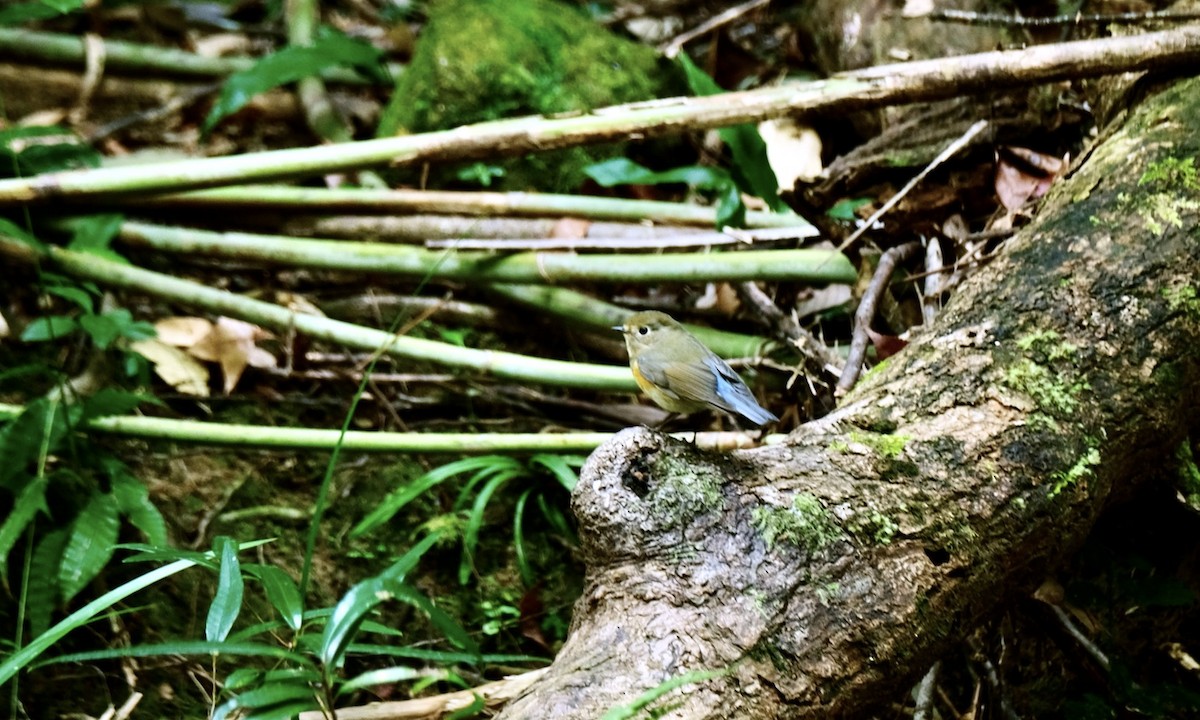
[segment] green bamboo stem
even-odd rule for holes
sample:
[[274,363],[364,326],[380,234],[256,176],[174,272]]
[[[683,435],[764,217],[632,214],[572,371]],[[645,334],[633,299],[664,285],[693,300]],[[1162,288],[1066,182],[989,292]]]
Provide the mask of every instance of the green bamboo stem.
[[[105,70],[135,74],[159,74],[210,79],[223,77],[252,68],[258,59],[249,57],[207,57],[180,50],[105,39]],[[34,61],[77,64],[82,66],[86,58],[83,38],[78,36],[11,28],[0,28],[0,54]],[[370,84],[369,80],[347,68],[331,68],[320,75],[328,81],[350,84]],[[402,65],[389,66],[393,76],[402,69]]]
[[878,107],[899,102],[924,101],[1007,87],[1196,63],[1200,53],[1200,27],[1189,27],[1128,37],[1106,38],[873,67],[827,80],[797,85],[783,85],[698,98],[677,98],[604,108],[571,117],[528,117],[487,122],[443,131],[322,146],[152,164],[55,173],[0,181],[0,204],[123,193],[176,191],[359,169],[387,164],[406,165],[512,155],[628,139],[655,137],[691,130],[717,128],[785,116],[827,114]]
[[[449,453],[590,452],[614,435],[607,432],[528,433],[411,433],[348,431],[343,435],[339,430],[230,424],[138,416],[107,416],[88,420],[83,424],[88,431],[151,440],[266,449],[330,450],[339,444],[344,451],[364,452]],[[704,432],[696,433],[687,432],[674,435],[703,447],[744,447],[781,442],[785,436],[779,433],[756,441],[741,433]],[[22,405],[0,403],[0,418],[13,418],[22,411]]]
[[[632,311],[565,288],[534,285],[497,284],[488,286],[488,290],[506,299],[580,325],[602,332],[617,325],[623,324]],[[728,332],[704,326],[684,324],[692,333],[717,354],[729,358],[760,357],[768,352],[773,343],[764,338]]]
[[[291,209],[311,212],[322,211],[381,214],[455,214],[479,216],[572,216],[603,220],[714,227],[716,218],[715,208],[681,203],[574,195],[513,192],[506,193],[408,190],[328,189],[287,186],[246,185],[151,196],[119,198],[118,204],[140,207]],[[810,226],[799,216],[749,210],[746,215],[747,228],[789,228]]]
[[[636,385],[627,367],[577,363],[525,356],[502,351],[472,349],[434,341],[403,336],[314,315],[298,314],[280,306],[96,256],[51,246],[42,260],[79,279],[91,280],[106,286],[141,292],[163,300],[171,301],[240,319],[281,332],[294,330],[315,338],[361,350],[382,352],[393,356],[486,373],[502,378],[545,385],[613,392],[636,392]],[[0,253],[31,259],[29,247],[0,237]]]
[[306,239],[235,232],[223,233],[126,221],[118,236],[126,243],[168,252],[322,269],[494,283],[544,283],[590,281],[627,282],[684,282],[766,280],[788,280],[822,284],[855,282],[856,272],[849,260],[842,254],[826,250],[783,250],[655,255],[580,255],[550,252],[509,254],[437,252],[402,246],[321,239]]

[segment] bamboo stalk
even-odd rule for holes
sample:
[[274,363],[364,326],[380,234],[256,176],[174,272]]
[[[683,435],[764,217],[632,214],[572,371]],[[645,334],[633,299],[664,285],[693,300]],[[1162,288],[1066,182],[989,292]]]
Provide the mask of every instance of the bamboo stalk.
[[[633,311],[591,297],[569,289],[537,285],[496,284],[489,286],[488,290],[506,299],[557,317],[601,331],[623,323]],[[759,357],[767,353],[773,344],[765,338],[728,332],[704,326],[685,324],[686,328],[718,355],[729,358]]]
[[771,250],[700,254],[642,255],[577,255],[566,253],[518,253],[510,254],[437,252],[402,246],[322,239],[307,239],[234,232],[226,233],[125,221],[118,236],[123,242],[159,251],[310,268],[496,283],[543,283],[589,281],[628,282],[698,282],[718,280],[789,280],[823,284],[855,282],[856,272],[847,257],[825,250]]
[[[411,433],[348,431],[343,435],[339,430],[218,423],[138,416],[107,416],[87,420],[84,425],[89,431],[151,440],[272,449],[328,450],[340,445],[343,450],[358,452],[479,453],[506,452],[589,452],[612,437],[612,433],[600,432],[533,433]],[[772,435],[758,441],[745,433],[727,432],[685,432],[673,434],[703,448],[733,449],[780,442],[784,435]],[[0,403],[0,417],[13,417],[21,412],[22,406]]]
[[[388,214],[415,214],[426,213],[486,216],[575,216],[589,219],[703,226],[715,226],[715,208],[681,203],[545,193],[412,190],[327,189],[289,186],[244,185],[161,195],[118,198],[118,204],[139,207],[260,208]],[[745,223],[748,228],[786,228],[807,225],[799,216],[748,210]]]
[[93,281],[106,286],[141,292],[163,300],[175,302],[240,319],[282,332],[294,330],[315,338],[370,352],[376,351],[403,358],[491,374],[497,377],[539,384],[614,392],[636,392],[636,386],[628,367],[578,363],[525,356],[503,351],[473,349],[424,339],[403,336],[314,315],[299,314],[280,306],[89,254],[48,246],[43,257],[37,258],[29,246],[0,237],[0,252],[32,262],[47,262],[73,277]]

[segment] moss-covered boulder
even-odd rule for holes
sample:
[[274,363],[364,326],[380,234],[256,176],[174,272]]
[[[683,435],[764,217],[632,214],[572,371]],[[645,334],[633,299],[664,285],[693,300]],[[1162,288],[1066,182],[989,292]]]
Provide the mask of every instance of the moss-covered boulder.
[[[430,5],[428,22],[419,37],[412,62],[400,80],[380,126],[381,134],[440,130],[483,121],[525,115],[559,113],[678,94],[684,89],[676,70],[651,49],[612,34],[574,8],[552,0],[436,0]],[[508,189],[569,190],[580,182],[584,165],[619,154],[620,149],[610,145],[542,153],[502,163],[507,174],[501,183]]]

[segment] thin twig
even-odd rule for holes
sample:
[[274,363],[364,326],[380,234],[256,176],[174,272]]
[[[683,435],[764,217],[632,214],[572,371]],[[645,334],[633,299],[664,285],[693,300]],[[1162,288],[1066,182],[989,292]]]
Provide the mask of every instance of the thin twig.
[[1066,630],[1094,660],[1106,670],[1110,670],[1110,661],[1102,650],[1097,646],[1079,629],[1066,612],[1059,605],[1049,604],[1050,608]]
[[118,118],[98,128],[86,136],[89,143],[94,143],[127,128],[137,124],[157,121],[178,112],[183,108],[208,95],[218,92],[221,87],[222,83],[211,83],[189,89],[174,96],[159,106],[134,112]]
[[875,273],[856,310],[853,335],[849,353],[835,392],[839,396],[844,395],[856,382],[861,371],[869,340],[868,329],[875,314],[878,303],[889,282],[896,265],[911,256],[920,248],[920,244],[915,241],[888,250],[882,255]]
[[793,228],[777,228],[749,231],[704,233],[686,232],[677,235],[644,237],[599,237],[532,239],[526,238],[469,238],[426,240],[425,246],[430,249],[480,250],[488,251],[595,250],[622,250],[641,249],[652,250],[753,244],[753,243],[813,237],[818,233],[810,225]]
[[[259,371],[267,374],[290,379],[329,381],[349,380],[356,382],[360,381],[363,373],[354,371],[326,370],[311,369],[290,371],[280,368],[264,368]],[[372,380],[383,383],[420,383],[443,384],[460,380],[461,376],[449,374],[421,373],[372,373]]]
[[785,338],[816,366],[826,370],[840,366],[841,358],[820,340],[799,325],[794,318],[782,312],[766,294],[754,282],[746,281],[736,286],[740,298],[749,305],[753,306],[758,315],[764,319],[776,335]]
[[862,236],[866,232],[885,214],[910,192],[931,172],[968,144],[971,140],[988,126],[988,122],[984,119],[975,123],[960,137],[948,146],[921,171],[894,195],[890,198],[869,218],[861,224],[859,228],[837,247],[837,253],[843,251]]
[[674,58],[686,43],[722,26],[755,9],[766,6],[771,0],[749,0],[749,1],[728,9],[704,22],[694,28],[679,35],[671,41],[660,46],[661,53],[668,58]]

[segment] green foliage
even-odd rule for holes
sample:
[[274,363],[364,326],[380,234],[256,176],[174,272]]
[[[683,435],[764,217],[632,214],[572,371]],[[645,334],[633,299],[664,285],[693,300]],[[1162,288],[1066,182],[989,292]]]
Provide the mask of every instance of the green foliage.
[[[716,226],[718,230],[728,226],[741,227],[745,225],[746,208],[742,198],[742,193],[762,198],[773,211],[783,213],[791,211],[778,195],[778,182],[767,158],[766,146],[754,125],[745,124],[719,129],[718,133],[730,151],[732,161],[731,170],[704,166],[687,166],[656,172],[625,158],[617,158],[591,165],[584,170],[588,177],[604,187],[625,184],[638,185],[685,184],[694,189],[711,193],[716,196]],[[684,54],[679,54],[678,60],[692,90],[698,96],[721,94],[722,89]]]
[[850,222],[858,219],[857,209],[869,204],[873,201],[868,198],[845,198],[836,202],[830,209],[826,211],[826,215],[832,219]]
[[22,177],[51,171],[76,169],[99,166],[100,154],[70,130],[59,126],[12,128],[0,131],[0,177]]
[[[718,134],[730,151],[732,158],[732,179],[741,191],[762,199],[775,213],[790,213],[790,209],[779,196],[777,179],[768,159],[766,145],[753,124],[743,124],[735,126],[720,128]],[[679,53],[677,60],[683,69],[692,92],[701,96],[715,95],[724,92],[714,80],[697,67],[685,53]]]
[[737,185],[729,172],[719,168],[699,166],[686,166],[657,173],[626,158],[616,158],[588,166],[584,171],[589,177],[603,187],[627,184],[636,185],[685,184],[696,189],[714,193],[717,197],[716,225],[718,229],[728,226],[744,227],[746,209]]
[[1194,159],[1187,158],[1166,157],[1149,164],[1148,168],[1138,180],[1138,185],[1158,185],[1185,190],[1200,191],[1200,180]]
[[99,574],[111,557],[116,544],[120,521],[117,502],[111,493],[99,491],[92,493],[71,524],[58,569],[60,591],[64,600],[71,599]]
[[[80,283],[56,273],[44,272],[39,275],[45,294],[67,301],[76,307],[71,314],[49,314],[36,318],[25,327],[20,336],[22,341],[32,343],[57,341],[81,332],[88,336],[97,350],[106,350],[125,341],[135,341],[155,337],[155,329],[150,323],[135,320],[127,309],[115,308],[96,312],[96,299],[101,291],[92,283]],[[124,259],[109,248],[123,222],[123,216],[115,214],[102,214],[73,218],[68,224],[72,231],[71,249],[126,263]],[[39,249],[43,247],[40,241],[12,224],[0,225],[0,231]],[[133,353],[123,352],[124,366],[130,375],[135,374],[145,365],[141,357]]]
[[203,132],[208,133],[222,120],[242,108],[256,95],[319,73],[328,68],[341,65],[349,66],[382,84],[390,81],[381,64],[381,53],[368,44],[326,27],[322,27],[314,44],[310,46],[291,46],[262,58],[251,68],[231,75],[223,85],[220,95],[204,121]]
[[[333,608],[304,612],[296,583],[281,569],[269,565],[240,564],[237,552],[259,545],[262,541],[240,545],[228,537],[215,538],[212,552],[199,553],[150,548],[135,560],[172,560],[171,571],[198,565],[217,573],[217,587],[208,609],[204,641],[185,640],[65,655],[47,662],[63,663],[126,657],[185,655],[210,656],[243,663],[262,658],[273,660],[269,670],[245,663],[229,672],[224,684],[225,699],[212,717],[230,717],[235,711],[252,718],[291,717],[299,712],[326,707],[332,698],[374,685],[445,680],[463,683],[449,670],[433,671],[398,665],[344,678],[342,672],[348,652],[375,651],[377,646],[355,645],[354,640],[364,632],[396,633],[370,619],[378,605],[396,599],[420,610],[460,652],[440,654],[432,650],[393,648],[393,654],[400,656],[408,649],[413,657],[440,657],[447,662],[477,663],[485,659],[468,633],[405,579],[438,538],[430,534],[384,571],[353,586]],[[269,602],[280,614],[281,622],[264,622],[233,633],[246,599],[243,590],[247,578],[259,581]],[[162,576],[163,567],[137,579],[137,588],[148,586],[150,576]],[[86,618],[72,616],[72,625],[56,636],[79,626]],[[90,606],[92,616],[100,608]],[[283,628],[293,631],[290,639]],[[27,665],[32,656],[21,660]]]
[[12,25],[32,21],[49,19],[73,12],[83,7],[84,0],[38,0],[25,2],[17,2],[0,9],[0,25]]
[[508,172],[502,167],[479,162],[475,162],[458,170],[456,174],[457,179],[463,182],[486,188],[491,187],[493,183],[505,177]]
[[[165,522],[148,497],[145,487],[114,457],[75,432],[79,424],[91,418],[128,411],[145,398],[111,388],[79,402],[65,403],[45,397],[27,403],[23,411],[0,427],[0,457],[6,458],[0,469],[0,493],[10,496],[12,509],[0,525],[0,571],[22,536],[35,548],[29,557],[27,597],[29,628],[36,634],[47,629],[53,608],[73,598],[102,571],[112,557],[122,518],[141,531],[150,542],[166,542]],[[73,459],[70,467],[48,468],[50,457],[61,455]],[[38,518],[50,521],[39,533]]]
[[1089,446],[1084,454],[1067,470],[1056,472],[1053,476],[1053,482],[1048,497],[1054,497],[1066,489],[1075,486],[1093,474],[1093,468],[1100,463],[1100,452],[1095,446]]
[[524,526],[525,511],[530,497],[534,497],[546,521],[563,537],[573,542],[573,533],[564,514],[547,501],[547,492],[541,481],[548,476],[569,493],[577,480],[576,472],[583,462],[582,457],[539,454],[524,462],[508,456],[492,455],[467,458],[438,467],[390,493],[350,531],[351,538],[365,536],[391,520],[401,509],[441,484],[461,476],[468,476],[458,494],[452,510],[453,522],[435,518],[427,526],[461,534],[462,550],[458,575],[460,583],[466,584],[474,572],[480,537],[486,522],[488,508],[494,496],[511,483],[521,485],[522,489],[515,491],[517,498],[513,519],[514,550],[522,579],[530,585],[536,576],[529,562]]
[[214,539],[214,553],[219,559],[219,578],[216,592],[208,612],[205,629],[206,641],[219,643],[225,640],[232,628],[241,609],[244,583],[237,555],[238,545],[231,538],[219,536]]

